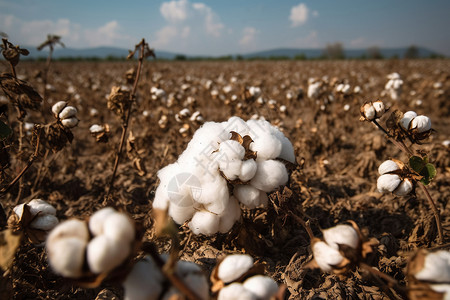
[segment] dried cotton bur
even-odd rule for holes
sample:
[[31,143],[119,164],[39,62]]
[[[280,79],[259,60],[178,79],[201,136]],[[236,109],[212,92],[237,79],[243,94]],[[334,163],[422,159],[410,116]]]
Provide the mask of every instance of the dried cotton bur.
[[216,266],[212,271],[210,279],[212,284],[211,291],[216,295],[218,300],[227,300],[240,299],[257,300],[284,299],[284,286],[278,287],[278,284],[271,278],[264,275],[264,267],[260,264],[254,264],[253,258],[249,255],[245,254],[233,254],[220,259]]
[[34,199],[26,203],[18,205],[13,209],[14,213],[9,217],[8,222],[9,227],[15,232],[19,231],[24,233],[28,240],[34,244],[40,244],[44,242],[49,231],[53,229],[58,223],[58,219],[56,216],[56,210],[52,205],[41,199]]
[[296,164],[293,146],[281,131],[266,121],[260,120],[250,120],[246,122],[237,117],[232,117],[228,121],[220,123],[207,122],[195,132],[185,151],[181,154],[176,162],[161,169],[158,173],[160,183],[156,191],[153,208],[160,210],[166,210],[176,223],[181,224],[186,222],[194,234],[212,235],[218,232],[224,233],[228,232],[236,221],[240,219],[241,212],[240,203],[251,209],[257,207],[266,206],[268,201],[267,194],[286,184],[288,180],[288,173],[285,164]]
[[96,140],[96,142],[103,143],[107,143],[109,139],[109,135],[110,129],[108,124],[101,125],[97,124],[93,124],[89,129],[90,133]]
[[433,252],[424,249],[420,249],[413,255],[408,263],[407,271],[408,285],[408,295],[410,300],[429,299],[450,299],[450,252],[447,250],[440,250]]
[[91,286],[97,284],[116,268],[126,263],[128,258],[133,254],[137,236],[134,223],[126,214],[118,212],[109,206],[96,212],[90,217],[88,222],[72,219],[62,222],[52,230],[48,236],[46,243],[46,247],[48,255],[49,263],[55,272],[61,276],[73,279],[77,279],[80,285]]

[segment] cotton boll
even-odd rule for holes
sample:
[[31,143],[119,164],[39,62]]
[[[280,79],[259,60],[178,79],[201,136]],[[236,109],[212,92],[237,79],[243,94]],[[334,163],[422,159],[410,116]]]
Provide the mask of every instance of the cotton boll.
[[76,117],[72,117],[70,118],[62,119],[61,122],[62,125],[67,128],[72,128],[76,126],[79,122],[79,121]]
[[111,271],[113,269],[121,264],[125,259],[130,254],[131,248],[130,244],[121,240],[115,240],[111,239],[105,235],[100,235],[92,239],[87,246],[87,260],[89,268],[92,272],[97,274]]
[[89,128],[89,131],[92,133],[101,133],[105,131],[105,127],[101,125],[95,124],[93,125]]
[[346,245],[354,249],[358,247],[360,240],[357,232],[352,226],[348,225],[337,225],[337,226],[324,230],[323,231],[323,237],[325,241],[328,245],[336,250],[339,250],[339,245]]
[[238,283],[233,283],[231,284],[226,286],[220,290],[217,300],[237,300],[235,299],[244,300],[257,300],[257,299],[256,295],[255,295],[246,289],[242,284]]
[[195,212],[195,210],[193,206],[189,207],[185,207],[185,206],[182,207],[171,203],[169,207],[168,214],[171,216],[175,223],[180,224],[182,224],[188,220],[191,219]]
[[67,119],[73,117],[77,114],[77,109],[75,107],[71,106],[66,106],[58,115],[60,119]]
[[254,263],[253,259],[250,255],[244,254],[232,254],[234,255],[229,255],[225,257],[219,265],[217,274],[219,279],[226,283],[232,282],[240,277],[245,273],[251,268],[252,268]]
[[398,187],[401,182],[401,180],[399,176],[394,174],[384,174],[379,177],[377,181],[377,188],[380,193],[383,193],[392,192]]
[[133,222],[129,217],[122,213],[114,213],[116,214],[111,214],[107,216],[103,226],[103,234],[109,238],[113,240],[120,241],[123,243],[125,243],[133,241],[135,237],[135,230]]
[[219,229],[219,223],[220,219],[219,216],[206,211],[197,211],[194,215],[189,223],[189,227],[194,234],[199,235],[197,234],[211,235],[217,233]]
[[385,107],[383,102],[381,101],[376,101],[372,104],[374,108],[376,113],[376,117],[379,118],[385,113]]
[[398,189],[394,190],[394,194],[398,196],[405,196],[411,192],[413,188],[413,186],[412,182],[408,179],[404,179],[397,188]]
[[209,299],[209,286],[208,282],[203,274],[197,273],[192,273],[185,276],[184,276],[183,280],[186,284],[188,286],[201,298],[199,299],[205,300]]
[[69,278],[79,278],[82,274],[82,269],[84,261],[85,251],[87,241],[83,240],[78,237],[63,237],[59,239],[48,239],[46,245],[49,264],[56,273]]
[[400,121],[400,125],[406,130],[410,130],[409,129],[410,124],[412,120],[413,119],[418,115],[413,111],[409,111],[405,113],[404,113],[403,117]]
[[14,213],[20,218],[22,217],[25,204],[26,203],[21,203],[23,204],[18,205],[13,208]]
[[48,214],[44,214],[42,215],[40,214],[29,224],[30,228],[39,229],[39,230],[48,231],[54,228],[58,223],[58,218],[54,215]]
[[374,106],[370,103],[365,103],[363,107],[363,113],[365,118],[370,121],[374,120],[376,117],[376,111]]
[[380,175],[381,175],[395,171],[399,169],[401,169],[400,168],[397,163],[391,160],[386,160],[379,166],[378,171]]
[[328,272],[332,271],[332,266],[338,265],[342,262],[344,258],[339,251],[327,245],[324,241],[319,241],[314,243],[312,247],[314,258],[317,264],[322,271]]
[[256,173],[257,169],[257,165],[255,161],[253,159],[250,159],[243,161],[240,169],[239,179],[243,182],[246,182],[253,178]]
[[272,160],[268,160],[257,162],[257,171],[250,183],[254,187],[265,192],[270,192],[278,187],[287,183],[288,179],[288,174],[284,164],[278,161]]
[[255,187],[251,185],[239,185],[234,188],[233,193],[236,198],[243,204],[250,209],[253,209],[260,205],[261,205],[260,200],[260,193],[264,193]]
[[256,295],[258,299],[263,300],[270,300],[278,291],[278,286],[276,282],[271,278],[267,276],[260,275],[256,275],[249,278],[243,283],[244,288]]
[[238,202],[236,198],[232,196],[231,198],[230,196],[229,202],[222,214],[219,215],[220,218],[219,223],[219,231],[222,233],[226,233],[230,231],[236,221],[240,218],[241,214],[241,210]]
[[91,216],[89,220],[89,229],[91,233],[95,236],[102,234],[103,234],[104,226],[105,221],[107,217],[113,214],[117,213],[117,212],[114,208],[110,207],[106,207],[97,211],[93,214]]
[[157,300],[162,291],[162,285],[163,277],[159,270],[151,258],[148,257],[144,260],[140,261],[136,263],[131,271],[125,280],[122,284],[124,288],[124,300]]
[[416,130],[420,133],[428,131],[431,129],[431,123],[430,119],[426,116],[418,116],[414,118],[413,118],[411,122],[411,129],[418,129]]
[[56,209],[51,205],[45,201],[41,199],[33,199],[28,203],[29,209],[30,207],[30,213],[33,215],[37,215],[35,214],[40,213],[47,214],[56,215]]
[[425,262],[423,268],[418,272],[414,275],[418,280],[436,282],[442,283],[445,282],[450,282],[450,252],[446,250],[439,250],[439,251],[428,253],[425,258]]
[[60,101],[56,103],[52,106],[52,111],[55,117],[59,117],[58,116],[63,109],[67,106],[67,102],[65,101]]
[[77,238],[87,243],[89,237],[89,233],[87,225],[85,222],[75,219],[70,219],[62,222],[51,231],[47,238],[47,244],[51,243],[52,241],[64,238],[71,237]]

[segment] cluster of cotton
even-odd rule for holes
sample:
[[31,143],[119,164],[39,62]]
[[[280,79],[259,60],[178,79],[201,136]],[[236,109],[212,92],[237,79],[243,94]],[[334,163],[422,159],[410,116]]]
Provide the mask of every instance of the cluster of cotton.
[[404,113],[403,117],[400,121],[400,123],[401,127],[407,131],[415,132],[419,133],[423,133],[427,132],[431,130],[431,121],[428,116],[420,115],[418,116],[416,112],[412,111],[407,111],[409,112]]
[[278,285],[272,278],[262,275],[262,271],[254,271],[255,268],[253,258],[246,254],[234,254],[225,257],[215,268],[212,273],[211,278],[213,283],[212,292],[218,292],[217,300],[224,300],[241,299],[248,300],[267,300],[272,299],[278,293]]
[[381,176],[377,179],[377,187],[380,193],[384,193],[391,192],[399,196],[404,196],[408,194],[412,191],[413,187],[413,183],[410,179],[402,177],[401,172],[404,168],[404,164],[402,162],[395,160],[386,160],[379,166],[378,171]]
[[[169,299],[180,299],[175,296],[181,293],[174,287],[167,283],[163,275],[150,256],[146,256],[145,258],[137,262],[123,283],[125,300],[146,300]],[[191,290],[195,292],[198,297],[203,300],[209,299],[209,286],[207,280],[199,266],[194,263],[185,261],[178,261],[175,268],[175,272],[183,282],[187,284]]]
[[288,179],[288,173],[284,163],[280,159],[290,162],[295,164],[295,156],[293,147],[291,143],[282,132],[265,120],[250,120],[246,122],[238,117],[233,117],[223,123],[207,122],[195,132],[185,151],[181,154],[176,162],[161,169],[158,173],[160,184],[157,189],[153,203],[153,208],[167,210],[176,223],[181,224],[190,220],[189,226],[194,233],[211,235],[217,232],[228,232],[236,221],[240,218],[240,209],[239,202],[250,208],[267,204],[267,193],[287,183]]
[[[439,250],[435,252],[429,252],[425,250],[420,250],[408,264],[408,270],[411,276],[420,282],[427,284],[431,290],[441,295],[443,299],[450,299],[450,252],[447,250]],[[432,299],[439,299],[437,296]]]
[[335,91],[340,94],[346,95],[350,95],[351,93],[351,86],[349,84],[343,83],[341,83],[336,86]]
[[79,121],[76,116],[77,112],[76,108],[72,106],[68,106],[68,103],[65,101],[59,101],[52,106],[52,111],[55,117],[56,118],[61,121],[61,123],[64,127],[68,128],[72,128],[76,126],[77,125]]
[[399,100],[402,92],[402,89],[403,81],[398,73],[395,72],[390,74],[386,77],[389,79],[385,86],[385,89],[389,94],[392,100]]
[[166,101],[167,97],[167,95],[165,91],[163,89],[159,88],[153,86],[150,90],[152,100],[159,100]]
[[262,92],[260,87],[255,86],[251,86],[247,88],[247,90],[250,96],[251,97],[255,98],[255,99],[261,96]]
[[61,223],[52,230],[48,236],[46,244],[49,262],[55,272],[65,277],[72,278],[78,278],[82,276],[84,272],[83,267],[85,264],[89,267],[89,271],[94,274],[107,273],[123,263],[132,251],[132,244],[135,238],[135,231],[133,222],[129,217],[122,213],[118,212],[112,208],[108,207],[98,211],[91,216],[88,223],[83,221],[72,219]]
[[372,121],[378,118],[381,118],[382,116],[385,112],[386,111],[385,106],[383,102],[379,100],[372,102],[368,102],[361,106],[360,110],[361,116],[360,120],[362,121],[366,120],[367,121]]
[[308,98],[313,99],[317,99],[319,96],[321,91],[322,83],[321,81],[314,78],[309,78],[308,81],[308,87],[307,94]]
[[[56,209],[51,205],[45,201],[41,199],[34,199],[26,203],[15,206],[13,210],[18,219],[22,226],[26,227],[25,230],[28,228],[43,231],[45,234],[42,236],[38,235],[34,235],[36,238],[35,242],[40,243],[45,241],[45,235],[51,230],[58,224],[58,219],[56,216]],[[28,211],[24,215],[24,210]]]
[[316,264],[322,271],[326,272],[337,271],[337,269],[343,269],[349,261],[345,256],[343,252],[340,251],[340,245],[344,245],[354,250],[360,249],[361,243],[360,237],[357,231],[350,225],[341,224],[323,231],[323,240],[316,239],[312,241],[312,250]]

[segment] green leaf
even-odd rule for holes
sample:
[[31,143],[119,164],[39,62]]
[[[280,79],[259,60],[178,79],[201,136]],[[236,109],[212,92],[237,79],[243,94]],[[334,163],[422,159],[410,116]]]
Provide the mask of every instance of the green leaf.
[[8,136],[12,134],[12,129],[2,121],[0,119],[0,139],[4,139],[8,137]]
[[420,174],[425,177],[420,181],[425,185],[428,185],[431,181],[436,175],[437,172],[436,171],[435,167],[431,163],[427,163]]
[[426,164],[426,160],[425,162],[421,157],[416,156],[412,156],[409,161],[410,167],[416,172],[420,174],[424,168]]
[[427,157],[423,158],[416,156],[412,156],[409,161],[409,165],[415,172],[424,177],[420,180],[424,185],[428,185],[431,181],[436,175],[436,170],[433,164],[429,163],[428,164],[428,159]]

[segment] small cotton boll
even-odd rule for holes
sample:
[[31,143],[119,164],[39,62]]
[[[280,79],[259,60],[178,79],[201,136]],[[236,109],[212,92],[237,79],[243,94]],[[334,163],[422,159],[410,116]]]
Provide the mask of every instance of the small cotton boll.
[[257,300],[257,299],[256,295],[255,295],[246,289],[242,284],[238,283],[233,283],[231,284],[226,286],[220,290],[217,300],[237,300],[235,299],[244,300]]
[[312,247],[314,258],[317,264],[322,271],[328,272],[332,271],[332,266],[338,265],[343,261],[344,257],[340,253],[340,252],[322,241],[317,241]]
[[67,102],[65,101],[60,101],[56,103],[52,106],[52,112],[56,118],[57,118],[61,111],[67,106]]
[[218,216],[220,217],[219,224],[219,231],[222,233],[226,233],[230,231],[236,221],[238,221],[241,215],[241,210],[238,202],[236,198],[234,197],[230,197],[229,202],[227,206],[223,212]]
[[377,188],[380,193],[394,192],[393,191],[398,187],[401,182],[401,180],[399,176],[394,174],[384,174],[379,177],[377,181]]
[[260,195],[261,191],[255,187],[251,185],[238,185],[234,188],[233,193],[233,195],[243,204],[250,209],[253,209],[260,205],[261,205],[260,200]]
[[131,246],[128,242],[120,240],[113,240],[105,235],[100,235],[95,237],[88,243],[87,248],[87,253],[86,255],[89,268],[92,272],[98,274],[110,271],[121,264],[127,257],[130,253],[131,249]]
[[395,195],[400,196],[405,196],[411,192],[413,188],[413,186],[412,182],[408,179],[404,179],[397,188],[394,192]]
[[367,120],[371,121],[375,119],[376,117],[376,111],[374,107],[371,103],[367,103],[363,106],[363,110],[364,116]]
[[79,278],[82,274],[82,268],[84,263],[85,251],[87,241],[79,239],[78,237],[64,237],[64,238],[53,240],[48,240],[46,244],[47,252],[49,263],[52,268],[56,273],[69,278]]
[[251,268],[253,267],[254,260],[250,255],[246,254],[232,254],[234,255],[229,255],[224,258],[218,267],[218,271],[217,275],[219,279],[226,283],[232,282],[240,277],[245,273]]
[[257,165],[255,161],[253,159],[249,159],[242,162],[240,170],[239,178],[242,182],[246,182],[253,178],[256,173],[257,169]]
[[71,219],[60,223],[50,233],[47,238],[47,244],[52,243],[52,241],[66,238],[71,237],[77,238],[87,243],[89,237],[89,233],[87,225],[85,222],[75,219]]
[[450,252],[447,250],[440,250],[435,252],[429,253],[425,257],[425,262],[423,268],[413,276],[417,279],[423,281],[440,282],[438,283],[450,282]]
[[271,278],[267,276],[260,275],[256,275],[251,277],[244,281],[243,285],[245,289],[256,295],[259,300],[270,300],[274,296],[275,296],[278,291],[278,286],[276,282]]
[[324,230],[323,231],[323,237],[326,243],[331,247],[339,251],[339,245],[346,245],[354,249],[358,247],[360,240],[357,232],[352,226],[348,225],[337,225],[337,226]]
[[391,160],[386,160],[379,166],[378,171],[380,175],[381,175],[395,171],[399,169],[401,169],[400,168],[396,162]]
[[372,104],[376,112],[376,118],[380,118],[385,112],[385,106],[383,102],[381,101],[376,101]]
[[117,212],[114,208],[110,207],[106,207],[97,211],[93,214],[91,216],[89,219],[89,229],[91,233],[95,236],[103,234],[104,226],[105,221],[107,217],[113,214],[117,213]]
[[350,105],[349,104],[345,104],[343,108],[345,112],[346,111],[349,111],[350,107]]
[[30,228],[39,229],[39,230],[48,231],[54,228],[58,223],[58,219],[55,215],[47,214],[40,214],[29,224]]
[[72,118],[63,119],[62,118],[61,123],[64,127],[68,128],[72,128],[76,126],[78,126],[77,125],[79,121],[76,117],[70,117]]
[[265,161],[257,162],[257,171],[255,175],[250,182],[250,184],[260,190],[266,192],[270,192],[282,185],[286,184],[288,180],[288,174],[286,168],[283,163],[273,160],[269,160]]
[[135,236],[135,230],[133,222],[129,217],[122,213],[114,213],[116,214],[111,214],[107,216],[105,221],[103,225],[103,234],[111,239],[124,242],[130,242],[134,240]]
[[77,109],[75,107],[71,106],[66,106],[58,115],[60,119],[67,119],[76,116],[77,112]]
[[281,113],[285,113],[287,111],[287,107],[285,105],[281,105],[279,109]]
[[89,131],[92,133],[101,133],[105,131],[105,127],[101,125],[95,124],[93,125],[89,128]]
[[219,216],[206,211],[197,211],[194,215],[189,223],[189,227],[194,234],[199,235],[197,234],[211,235],[217,233],[219,229],[219,223],[220,219]]
[[404,113],[403,117],[400,121],[400,125],[406,130],[409,130],[409,127],[411,122],[417,115],[418,114],[413,111],[409,111],[405,113]]
[[361,87],[359,86],[355,86],[353,91],[356,95],[357,94],[361,92]]
[[95,117],[99,115],[99,111],[95,108],[91,108],[89,111],[89,113],[91,117]]
[[257,98],[255,97],[259,97],[261,95],[261,91],[260,87],[257,87],[251,86],[248,90],[251,96]]
[[450,148],[450,140],[444,140],[442,143],[443,146],[448,148],[449,146]]
[[158,268],[150,257],[148,257],[144,260],[140,261],[135,264],[125,280],[122,284],[124,288],[124,300],[158,300],[162,290],[162,285],[163,277],[161,273]]
[[431,129],[431,120],[426,116],[421,116],[423,115],[419,116],[418,116],[412,119],[411,125],[411,129],[418,129],[416,130],[420,133],[428,131]]

